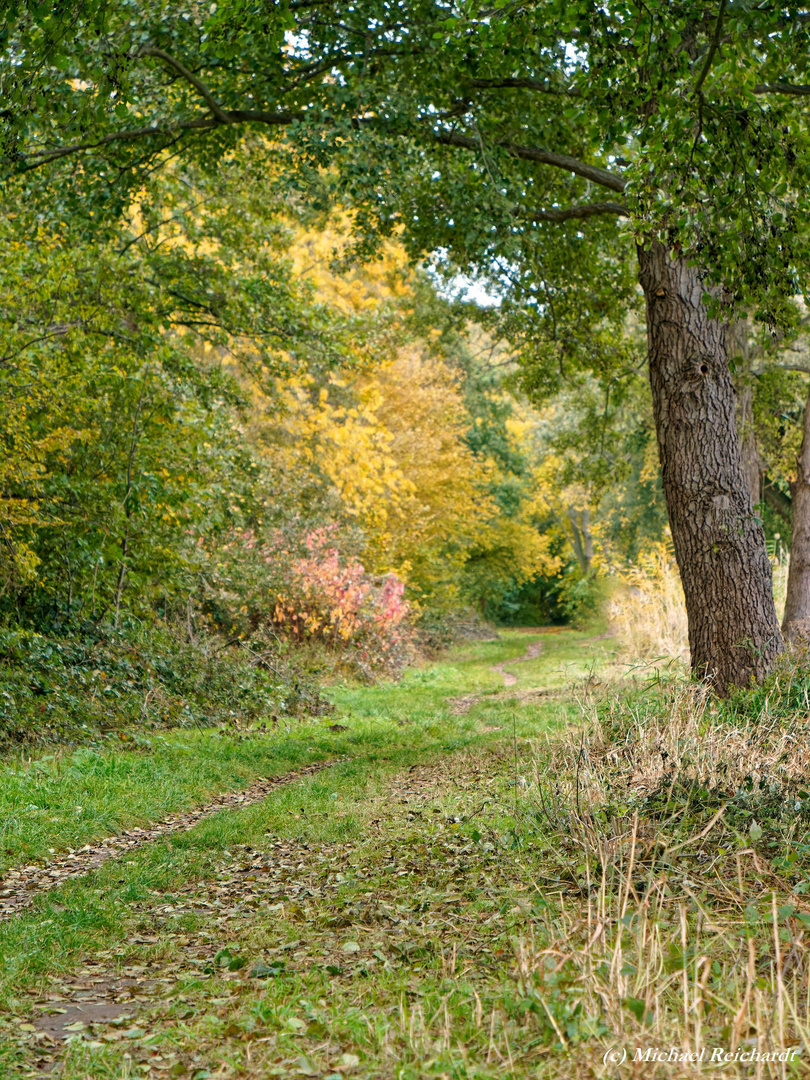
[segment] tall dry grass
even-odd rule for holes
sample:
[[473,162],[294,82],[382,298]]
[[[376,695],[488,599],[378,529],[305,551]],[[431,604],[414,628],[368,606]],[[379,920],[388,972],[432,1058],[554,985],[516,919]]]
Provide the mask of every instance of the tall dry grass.
[[615,573],[620,586],[609,601],[607,613],[610,627],[622,644],[622,659],[646,662],[662,661],[687,663],[689,658],[686,612],[681,584],[671,545],[660,543],[652,546],[640,555],[635,564]]
[[[781,1078],[810,1075],[810,788],[810,709],[792,704],[802,696],[778,683],[744,707],[715,704],[706,692],[685,684],[668,693],[583,703],[582,729],[551,737],[533,754],[535,781],[523,794],[550,842],[543,877],[532,882],[542,899],[540,924],[517,944],[516,961],[524,992],[535,997],[552,1022],[567,1053],[549,1064],[549,1075],[679,1077],[709,1074],[732,1078]],[[643,1060],[643,1054],[673,1049],[682,1060]]]
[[[653,545],[641,554],[634,565],[617,571],[615,575],[619,585],[608,604],[607,614],[610,627],[621,643],[620,659],[626,662],[661,663],[678,667],[687,665],[689,660],[688,631],[683,591],[671,543],[660,543]],[[789,558],[779,541],[770,543],[770,552],[773,569],[774,597],[780,622],[784,610]]]

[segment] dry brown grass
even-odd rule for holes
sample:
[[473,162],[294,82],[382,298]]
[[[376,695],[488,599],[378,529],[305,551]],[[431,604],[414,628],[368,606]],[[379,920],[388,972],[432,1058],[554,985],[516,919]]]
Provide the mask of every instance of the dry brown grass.
[[[569,1054],[548,1064],[551,1075],[683,1077],[709,1072],[727,1077],[784,1077],[810,1074],[810,936],[808,799],[803,789],[810,781],[810,718],[799,710],[786,721],[779,688],[761,697],[749,716],[724,705],[722,714],[703,690],[684,685],[657,697],[583,704],[584,722],[579,732],[553,737],[534,757],[536,786],[526,788],[526,798],[551,832],[554,864],[533,883],[545,900],[543,924],[517,946],[517,967],[526,992],[533,992],[556,1022]],[[558,1002],[567,995],[591,1021],[592,1031],[565,1028]],[[656,1050],[697,1056],[698,1061],[635,1061],[634,1054]],[[629,1061],[617,1068],[603,1057],[624,1051]],[[716,1049],[732,1055],[728,1062],[711,1061]],[[752,1062],[739,1057],[755,1052],[761,1060]]]
[[688,662],[688,643],[686,614],[681,584],[671,545],[657,544],[639,556],[635,565],[619,573],[620,587],[610,600],[607,611],[610,626],[622,643],[622,655],[625,660],[649,662],[660,661]]
[[[609,625],[621,642],[620,660],[648,665],[666,665],[678,670],[685,670],[689,660],[688,629],[683,592],[671,543],[660,543],[652,546],[640,555],[635,564],[616,573],[619,587],[611,597],[607,609]],[[779,546],[772,561],[774,598],[780,622],[784,610],[789,561],[784,550]]]

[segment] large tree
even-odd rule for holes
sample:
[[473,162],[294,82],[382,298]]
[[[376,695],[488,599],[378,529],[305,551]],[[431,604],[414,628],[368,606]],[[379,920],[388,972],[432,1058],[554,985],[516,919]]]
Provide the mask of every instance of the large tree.
[[622,362],[614,332],[632,295],[627,269],[636,249],[648,325],[650,374],[667,506],[687,600],[693,667],[722,691],[767,672],[781,646],[762,529],[754,514],[742,466],[726,337],[733,306],[748,306],[775,323],[785,298],[796,291],[807,259],[797,222],[807,210],[808,147],[805,118],[809,16],[794,3],[756,5],[746,0],[594,3],[556,0],[443,3],[436,0],[225,0],[206,9],[187,3],[84,1],[64,8],[21,1],[7,6],[0,64],[3,148],[10,175],[23,176],[31,199],[41,187],[54,214],[91,209],[94,221],[125,207],[145,172],[175,155],[191,155],[210,163],[237,152],[243,128],[260,126],[277,145],[291,182],[318,199],[332,183],[355,202],[362,247],[401,226],[415,255],[433,251],[455,266],[486,276],[501,290],[504,325],[531,340],[529,383],[548,389],[575,363],[609,374]]

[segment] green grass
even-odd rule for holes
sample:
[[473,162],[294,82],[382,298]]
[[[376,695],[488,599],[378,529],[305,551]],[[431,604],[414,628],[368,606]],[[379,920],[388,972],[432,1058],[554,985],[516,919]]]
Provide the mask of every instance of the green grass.
[[[350,754],[373,754],[406,742],[410,745],[464,741],[476,732],[476,716],[454,718],[446,699],[466,693],[494,693],[503,688],[503,679],[490,665],[522,656],[533,637],[508,630],[498,642],[465,647],[446,661],[408,671],[402,680],[369,687],[336,686],[329,694],[339,711],[322,722],[285,726],[279,734],[232,735],[221,731],[180,730],[136,735],[119,744],[7,757],[0,761],[0,871],[21,862],[41,859],[52,851],[66,851],[135,825],[143,825],[199,804],[219,792],[244,787],[257,776],[274,775],[316,760]],[[516,689],[534,684],[559,685],[585,673],[595,654],[583,645],[588,635],[572,633],[543,635],[544,652],[536,659],[510,668],[519,680]],[[509,705],[501,703],[496,708],[503,721],[511,723]],[[333,733],[328,728],[337,721],[350,728],[346,733]],[[526,726],[521,712],[520,725],[530,733],[537,719],[533,715]],[[596,643],[597,653],[604,655],[603,641]]]
[[[549,1024],[526,1015],[514,966],[513,934],[527,930],[529,877],[513,873],[516,844],[514,749],[564,719],[564,699],[523,706],[491,695],[503,689],[503,679],[490,665],[522,656],[534,636],[508,631],[499,642],[469,645],[439,663],[410,671],[399,683],[332,688],[338,714],[276,736],[249,737],[185,731],[144,739],[138,750],[84,750],[4,763],[0,784],[7,862],[21,862],[205,800],[211,793],[327,757],[349,758],[325,772],[278,790],[260,804],[215,814],[194,828],[143,847],[39,898],[34,908],[0,927],[0,1008],[9,1018],[0,1029],[0,1077],[26,1075],[46,1047],[19,1028],[65,980],[93,970],[113,979],[134,965],[154,979],[135,1034],[123,1036],[120,1026],[80,1033],[58,1056],[64,1079],[175,1075],[330,1075],[384,1076],[503,1075],[512,1039],[532,1068],[547,1050]],[[606,646],[581,633],[544,634],[542,656],[513,668],[518,690],[583,677]],[[250,848],[272,864],[275,840],[294,853],[276,894],[267,897],[236,871]],[[395,791],[427,767],[439,776],[426,801]],[[249,977],[257,961],[273,969],[284,944],[300,940],[283,968],[263,979]],[[446,699],[475,692],[485,696],[457,716]],[[312,896],[297,897],[298,880],[314,872]],[[368,922],[368,905],[382,905],[389,914]],[[461,887],[465,895],[447,906],[441,898]],[[223,898],[219,907],[198,907],[196,901]],[[462,1060],[477,1062],[474,1071],[458,1072]],[[231,973],[226,966],[235,957],[246,965]],[[346,732],[327,730],[338,721]]]
[[[508,936],[526,923],[526,911],[512,911],[526,888],[515,888],[509,863],[512,851],[509,753],[442,756],[404,747],[386,765],[373,768],[367,760],[347,763],[243,811],[221,813],[189,833],[159,843],[96,872],[90,883],[70,882],[40,904],[40,910],[0,929],[0,947],[5,958],[0,1007],[16,1018],[30,1018],[33,997],[78,968],[115,974],[138,967],[162,987],[157,1001],[143,1012],[133,1035],[119,1040],[120,1029],[105,1028],[114,1038],[79,1037],[68,1047],[63,1077],[126,1077],[134,1059],[150,1069],[154,1050],[192,1076],[230,1060],[236,1073],[246,1069],[249,1048],[259,1075],[284,1075],[288,1058],[321,1076],[355,1058],[364,1063],[363,1075],[383,1075],[398,1062],[400,1077],[419,1077],[435,1032],[446,1022],[452,1028],[447,1053],[435,1056],[438,1077],[463,1043],[485,1057],[490,1031],[475,1015],[477,993],[484,1010],[499,1012],[496,1034],[501,1046],[515,1024],[499,1015],[517,989],[506,970],[513,958]],[[242,846],[272,854],[267,835],[280,840],[294,868],[304,859],[313,870],[282,873],[282,899],[255,886],[258,904],[243,906],[245,884],[233,869],[248,860]],[[439,759],[442,773],[425,821],[398,800],[393,810],[385,793],[392,771]],[[486,774],[491,805],[484,839],[474,822],[454,821],[481,795],[481,786],[455,792],[453,781],[477,760]],[[234,897],[209,915],[193,911],[195,899],[211,900],[212,887],[235,878]],[[31,1058],[19,1040],[8,1040],[5,1068],[23,1070]],[[311,877],[313,899],[288,897],[289,882]],[[475,865],[475,876],[465,881],[463,911],[453,898],[460,874]],[[285,966],[264,980],[249,977],[258,962],[271,969],[281,955]],[[463,927],[468,942],[453,953],[447,934]],[[382,924],[367,920],[363,907],[370,904],[387,913]],[[246,964],[232,973],[221,956],[224,950]],[[323,1031],[331,1032],[334,1049],[319,1052]],[[330,891],[317,886],[338,873],[344,876]],[[497,1059],[482,1075],[498,1075]],[[460,976],[472,960],[480,970]],[[520,1045],[522,1022],[513,1030]]]
[[[523,657],[530,644],[539,640],[543,647],[541,654],[534,659],[507,668],[517,679],[515,690],[536,686],[564,688],[574,681],[586,677],[593,665],[602,666],[612,655],[614,647],[610,641],[596,640],[586,632],[565,631],[532,635],[518,630],[502,630],[497,642],[480,642],[458,649],[445,661],[410,670],[396,683],[382,683],[369,687],[334,687],[329,696],[341,710],[356,716],[417,723],[434,722],[438,718],[449,722],[453,714],[447,703],[448,698],[474,693],[493,694],[505,689],[503,677],[491,669],[493,665]],[[512,714],[508,706],[503,706],[504,716]]]
[[7,760],[0,765],[0,862],[2,868],[45,856],[50,850],[63,851],[136,825],[143,825],[203,802],[216,793],[245,786],[257,776],[270,775],[341,752],[335,749],[336,738],[323,727],[296,729],[296,736],[238,738],[215,731],[180,731],[138,738],[138,749],[85,748],[46,754],[32,760]]

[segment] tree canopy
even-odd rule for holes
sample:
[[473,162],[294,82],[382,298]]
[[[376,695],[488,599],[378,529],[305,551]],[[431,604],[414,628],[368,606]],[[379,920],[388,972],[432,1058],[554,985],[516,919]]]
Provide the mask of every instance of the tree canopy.
[[[574,370],[587,368],[612,387],[634,372],[632,326],[642,284],[647,308],[654,415],[676,555],[685,581],[695,668],[727,685],[766,671],[779,649],[763,533],[752,513],[736,432],[725,323],[731,313],[753,315],[774,328],[790,324],[792,299],[806,284],[809,147],[805,114],[810,17],[798,6],[719,1],[708,10],[700,4],[513,2],[447,4],[429,0],[291,0],[280,5],[231,0],[202,9],[184,4],[88,2],[64,8],[11,4],[0,44],[3,161],[9,190],[20,190],[45,220],[67,220],[97,236],[128,212],[155,170],[192,168],[212,172],[233,162],[250,162],[258,186],[284,184],[286,195],[317,213],[337,203],[352,210],[354,241],[343,260],[378,254],[385,239],[397,234],[413,259],[431,258],[436,273],[479,278],[501,301],[488,318],[520,351],[526,390],[537,399],[557,393]],[[722,633],[698,631],[714,625],[707,602],[727,620]]]
[[[334,0],[273,3],[222,2],[208,7],[89,0],[63,8],[31,3],[10,4],[2,32],[2,146],[7,171],[60,191],[54,214],[76,199],[90,215],[125,205],[157,162],[184,155],[213,163],[234,152],[246,130],[262,130],[283,158],[290,184],[336,186],[357,200],[364,241],[402,225],[414,251],[446,249],[459,264],[490,275],[515,300],[517,320],[528,305],[556,322],[562,350],[587,310],[592,321],[628,291],[620,256],[634,236],[660,236],[698,258],[735,296],[758,299],[771,319],[778,316],[777,296],[795,293],[804,274],[808,152],[805,112],[810,17],[797,5],[665,3],[439,3],[434,0],[378,0],[360,5]],[[341,165],[324,179],[323,166]]]

